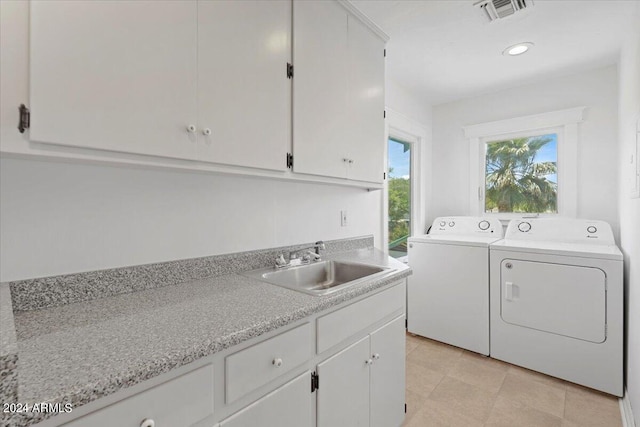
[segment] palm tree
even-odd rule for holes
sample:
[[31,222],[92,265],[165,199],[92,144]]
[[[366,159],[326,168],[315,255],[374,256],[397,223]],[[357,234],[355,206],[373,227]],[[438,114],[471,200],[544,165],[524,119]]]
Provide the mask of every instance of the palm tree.
[[555,212],[557,208],[557,183],[549,180],[548,176],[557,173],[557,162],[535,162],[538,151],[553,139],[546,135],[537,137],[519,138],[488,143],[486,155],[486,186],[485,209],[489,211],[497,207],[499,212]]

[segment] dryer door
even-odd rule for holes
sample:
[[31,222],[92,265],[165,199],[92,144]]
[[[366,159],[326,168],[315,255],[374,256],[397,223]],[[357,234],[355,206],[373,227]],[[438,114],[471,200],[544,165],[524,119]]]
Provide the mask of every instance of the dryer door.
[[501,317],[507,323],[596,343],[604,342],[606,338],[606,274],[598,268],[508,259],[501,262]]

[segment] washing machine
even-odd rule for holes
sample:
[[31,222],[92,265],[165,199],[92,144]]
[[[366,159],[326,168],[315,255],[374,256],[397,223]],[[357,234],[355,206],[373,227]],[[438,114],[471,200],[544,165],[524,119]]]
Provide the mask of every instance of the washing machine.
[[441,217],[435,219],[428,234],[408,238],[408,262],[414,271],[408,280],[407,303],[407,328],[409,332],[485,355],[489,355],[489,244],[503,238],[503,228],[499,220],[479,217]]
[[623,394],[623,256],[615,244],[611,228],[606,222],[575,219],[525,219],[510,221],[503,240],[490,245],[491,341],[491,357],[618,396]]

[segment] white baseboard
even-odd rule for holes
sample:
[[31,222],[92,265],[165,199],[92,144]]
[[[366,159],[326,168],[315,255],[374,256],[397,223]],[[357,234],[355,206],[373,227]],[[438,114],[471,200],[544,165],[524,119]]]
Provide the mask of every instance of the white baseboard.
[[623,397],[619,399],[619,404],[621,413],[622,423],[622,427],[636,427],[632,410],[630,402],[628,395],[628,391],[625,387],[625,392]]

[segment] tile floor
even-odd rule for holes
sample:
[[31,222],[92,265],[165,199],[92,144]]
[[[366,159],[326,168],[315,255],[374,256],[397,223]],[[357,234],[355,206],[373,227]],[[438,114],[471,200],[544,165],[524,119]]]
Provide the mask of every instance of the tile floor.
[[551,377],[428,339],[408,334],[406,342],[407,349],[406,364],[406,396],[408,411],[403,427],[473,427],[477,426],[506,427],[622,427],[621,417],[617,398]]

